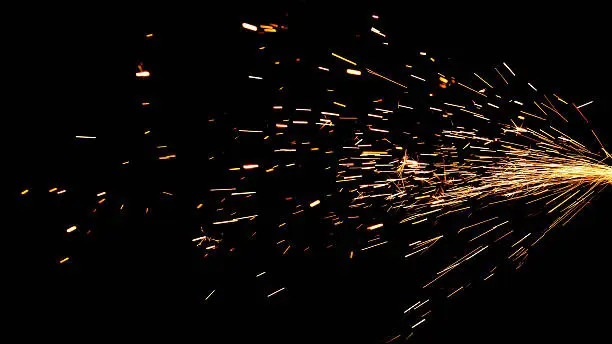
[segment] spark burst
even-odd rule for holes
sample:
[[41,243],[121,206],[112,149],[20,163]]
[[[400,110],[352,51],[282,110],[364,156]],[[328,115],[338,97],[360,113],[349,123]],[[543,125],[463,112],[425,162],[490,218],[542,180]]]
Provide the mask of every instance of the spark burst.
[[[534,143],[537,148],[529,148],[521,144],[495,139],[483,139],[487,143],[495,143],[485,148],[473,147],[481,151],[457,164],[433,164],[434,169],[428,169],[429,165],[410,160],[407,155],[399,162],[398,172],[400,184],[397,179],[391,181],[399,187],[399,193],[387,197],[388,201],[400,197],[399,206],[418,214],[410,216],[410,220],[427,215],[427,209],[443,209],[451,211],[464,206],[468,202],[474,199],[493,198],[488,205],[517,200],[525,198],[526,205],[542,201],[549,208],[548,213],[560,212],[558,218],[554,220],[548,229],[551,229],[560,223],[566,224],[600,192],[612,183],[612,166],[602,163],[601,156],[588,151],[584,145],[551,127],[560,134],[556,139],[544,130],[537,132],[531,129],[516,126],[502,129],[506,133],[515,134]],[[414,180],[414,175],[431,175],[431,178],[419,179],[427,185],[425,191],[413,193],[409,192],[410,187],[405,185],[405,180]],[[446,135],[457,138],[474,139],[469,133],[452,131],[448,131]],[[432,187],[438,188],[436,192],[429,197]],[[412,202],[402,199],[411,198]]]
[[[448,265],[441,267],[423,286],[423,296],[409,295],[411,301],[405,312],[409,332],[427,325],[433,311],[432,300],[438,298],[428,291],[436,286],[449,300],[470,289],[474,279],[486,281],[493,277],[501,263],[484,258],[485,273],[475,276],[460,276],[439,287],[444,278],[499,246],[508,251],[507,258],[519,268],[524,264],[529,249],[554,227],[567,224],[612,181],[612,167],[605,163],[611,157],[593,130],[599,148],[597,153],[552,125],[554,121],[567,123],[570,116],[556,108],[564,105],[588,123],[580,109],[593,101],[577,106],[553,95],[559,103],[556,107],[546,95],[532,103],[496,93],[502,88],[518,83],[516,72],[503,62],[489,72],[472,73],[477,79],[460,81],[440,66],[440,59],[420,51],[400,72],[390,73],[366,64],[346,52],[331,52],[326,60],[305,64],[311,72],[324,73],[330,82],[345,78],[392,87],[384,94],[370,93],[372,106],[355,108],[352,99],[344,99],[338,89],[325,88],[326,100],[292,104],[279,101],[269,105],[269,117],[257,127],[234,128],[231,139],[246,147],[256,140],[264,142],[260,159],[214,165],[228,175],[229,184],[209,189],[206,195],[189,201],[199,225],[193,228],[193,244],[204,251],[204,259],[217,255],[229,255],[259,238],[254,228],[263,207],[256,198],[270,192],[252,182],[263,175],[272,179],[289,174],[303,166],[305,153],[323,162],[323,172],[335,179],[337,188],[316,198],[292,194],[282,194],[282,210],[274,210],[279,229],[270,236],[275,242],[278,257],[312,253],[311,243],[291,241],[289,230],[300,227],[304,215],[316,213],[329,228],[324,245],[325,249],[340,249],[335,235],[341,228],[350,231],[354,243],[343,256],[349,259],[391,246],[384,232],[399,214],[398,224],[422,225],[429,222],[435,225],[443,216],[468,215],[476,219],[460,228],[430,228],[426,236],[402,246],[407,250],[398,255],[406,259],[416,259],[426,253],[436,254],[436,244],[444,240],[452,241],[455,248]],[[509,203],[522,203],[539,212],[553,215],[550,225],[539,233],[517,228],[500,214],[483,216],[487,210]],[[398,116],[415,114],[440,117],[444,122],[431,136],[405,132],[407,126],[395,124]],[[258,25],[241,23],[244,33],[258,39],[265,33],[285,34],[286,25]],[[171,163],[181,155],[156,141],[156,163]],[[291,293],[291,288],[269,283],[260,297],[273,300]],[[123,213],[125,204],[110,192],[91,209],[93,214],[110,203]],[[225,240],[225,228],[248,231],[247,243]],[[242,78],[259,85],[270,81],[263,68]],[[263,265],[252,275],[263,284],[268,276],[281,273]],[[222,294],[213,286],[203,291],[203,301],[214,301]],[[139,63],[136,78],[145,83],[154,76]],[[80,224],[61,229],[73,236],[89,233]],[[372,27],[370,32],[377,38],[388,38],[392,33]],[[405,96],[404,91],[415,89],[427,90],[416,99]],[[62,255],[56,262],[67,265],[76,259]],[[285,92],[283,84],[273,84],[276,95]],[[209,160],[214,162],[222,154],[211,149]],[[494,135],[481,134],[484,126],[493,127]],[[99,137],[78,135],[74,137],[94,142]],[[47,192],[59,195],[67,191],[54,187]],[[161,191],[159,197],[173,197],[175,192]],[[274,49],[260,43],[258,53]],[[150,207],[141,210],[142,216],[150,216]],[[143,135],[152,136],[155,132],[146,127]],[[117,165],[134,165],[123,158]],[[221,118],[211,117],[208,124],[213,125]],[[22,197],[29,197],[29,188],[20,192]],[[300,128],[316,129],[304,135]],[[274,56],[270,56],[276,66],[282,63]],[[530,82],[524,84],[534,91],[539,92]],[[453,91],[453,95],[443,94],[440,90]],[[146,39],[153,40],[153,34],[147,34]],[[201,216],[206,210],[213,216]],[[332,137],[334,144],[324,144]],[[350,202],[341,198],[349,194]],[[151,102],[139,102],[148,107]]]

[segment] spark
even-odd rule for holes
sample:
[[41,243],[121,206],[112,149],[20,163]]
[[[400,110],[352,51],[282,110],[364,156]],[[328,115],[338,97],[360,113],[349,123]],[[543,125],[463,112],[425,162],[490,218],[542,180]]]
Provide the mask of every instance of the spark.
[[528,83],[528,84],[533,90],[537,92],[537,89],[530,83]]
[[242,23],[242,27],[245,29],[252,31],[257,31],[258,29],[258,27],[254,25],[246,23]]
[[286,289],[284,288],[286,287],[283,287],[278,290],[266,296],[269,298],[274,295]]
[[333,53],[332,52],[332,56],[336,57],[342,60],[355,66],[358,64],[341,56],[337,54]]
[[360,249],[363,251],[367,250],[371,248],[386,244],[388,243],[388,241],[384,241],[384,242],[379,243]]
[[412,326],[412,329],[416,328],[416,327],[424,322],[425,322],[426,319],[425,318],[423,319]]
[[369,226],[369,227],[366,228],[369,230],[373,230],[383,227],[383,223],[379,223],[379,224]]
[[230,194],[232,195],[244,195],[253,194],[257,193],[253,191],[251,192],[236,192]]
[[212,290],[209,295],[205,298],[205,302],[206,301],[214,294],[215,290]]
[[594,101],[590,101],[586,103],[576,107],[577,108],[579,109],[585,106],[592,104]]
[[372,70],[366,68],[366,69],[368,72],[369,73],[379,77],[395,84],[404,88],[408,88],[406,86],[395,81],[380,74],[379,74]]
[[485,80],[480,76],[478,74],[474,73],[475,77],[476,76],[482,81],[489,87],[492,89],[493,89],[493,86],[492,86]]
[[386,35],[381,32],[377,29],[373,27],[371,28],[371,32],[375,33],[383,37],[386,37]]
[[517,76],[515,74],[505,62],[503,62],[503,65],[510,71],[513,76]]

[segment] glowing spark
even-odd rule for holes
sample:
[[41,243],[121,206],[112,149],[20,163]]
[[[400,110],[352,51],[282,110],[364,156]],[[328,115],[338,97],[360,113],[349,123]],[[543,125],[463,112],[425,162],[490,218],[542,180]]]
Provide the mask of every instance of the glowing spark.
[[474,73],[475,77],[476,76],[482,81],[489,87],[492,89],[493,89],[493,86],[492,86],[480,76],[478,74]]
[[586,103],[576,107],[578,108],[578,109],[591,104],[595,101],[590,101]]
[[332,53],[332,56],[336,57],[346,62],[356,66],[357,65],[356,63],[341,56],[334,53]]
[[510,71],[513,76],[517,76],[515,74],[505,62],[503,62],[503,65]]
[[366,228],[369,230],[373,230],[383,227],[383,223],[379,223],[381,224],[372,225]]
[[404,88],[408,88],[406,86],[388,78],[375,72],[372,70],[366,68],[366,69],[368,72],[369,73],[379,77],[395,84]]
[[236,193],[231,193],[231,195],[243,195],[254,194],[257,192],[234,192]]
[[212,296],[215,291],[216,290],[212,290],[209,295],[205,298],[205,302],[206,301]]
[[283,287],[278,290],[272,293],[267,296],[269,298],[274,295],[286,289],[284,288],[286,287]]
[[256,31],[258,30],[257,26],[250,24],[246,23],[242,23],[242,27],[245,29],[252,31]]
[[382,33],[377,29],[373,27],[371,28],[371,32],[375,33],[383,37],[385,37],[387,36]]
[[537,89],[530,83],[528,83],[528,84],[533,90],[537,92]]
[[386,241],[372,245],[368,247],[363,248],[360,250],[364,251],[369,249],[375,247],[388,243],[388,241]]
[[424,322],[425,322],[426,319],[425,318],[423,319],[412,326],[412,330],[413,329]]

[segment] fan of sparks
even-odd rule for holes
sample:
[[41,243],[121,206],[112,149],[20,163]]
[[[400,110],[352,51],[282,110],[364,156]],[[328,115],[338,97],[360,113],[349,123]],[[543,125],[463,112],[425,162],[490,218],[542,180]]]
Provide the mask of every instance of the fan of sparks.
[[[409,221],[421,219],[431,214],[464,210],[467,203],[475,199],[487,199],[487,206],[504,202],[521,200],[528,204],[540,204],[547,209],[548,214],[558,214],[557,217],[542,235],[559,224],[565,225],[600,192],[612,183],[612,167],[602,162],[602,157],[589,151],[584,145],[550,126],[552,134],[541,129],[537,131],[512,124],[502,129],[505,136],[515,136],[531,142],[531,146],[497,138],[492,139],[479,137],[472,131],[445,131],[443,135],[451,138],[482,142],[482,147],[473,145],[468,147],[477,151],[461,162],[427,164],[410,159],[407,154],[397,164],[399,177],[386,180],[397,187],[398,192],[386,198],[395,202],[393,207],[407,209],[411,215],[402,221]],[[416,181],[424,186],[416,192],[410,192],[415,186]],[[607,153],[602,146],[602,151]]]
[[[279,227],[273,234],[280,256],[311,253],[310,242],[292,242],[287,232],[302,225],[300,218],[310,211],[325,214],[320,221],[331,228],[324,249],[335,249],[337,228],[346,228],[351,237],[349,251],[342,255],[348,259],[388,244],[383,227],[399,222],[401,226],[438,223],[450,215],[464,215],[465,227],[430,226],[425,233],[416,231],[401,254],[407,260],[435,250],[436,243],[446,239],[453,243],[435,255],[448,255],[450,263],[440,268],[422,287],[424,295],[409,295],[404,314],[411,332],[431,317],[433,300],[441,294],[449,299],[475,282],[490,279],[501,264],[497,259],[483,259],[484,273],[462,274],[457,278],[442,278],[498,247],[517,269],[524,264],[529,248],[537,243],[553,228],[567,224],[604,189],[612,182],[612,168],[607,162],[611,157],[593,129],[587,131],[590,143],[574,138],[561,129],[577,120],[585,128],[590,124],[580,109],[593,102],[577,106],[554,94],[550,97],[519,78],[505,62],[482,74],[456,75],[425,52],[419,52],[397,70],[384,72],[346,51],[331,51],[323,61],[303,62],[298,58],[280,62],[262,34],[252,36],[259,48],[254,52],[262,61],[246,79],[279,95],[259,127],[235,127],[231,141],[257,142],[267,151],[256,161],[233,161],[231,166],[220,165],[219,170],[229,175],[227,183],[207,190],[208,194],[192,201],[194,210],[202,211],[209,207],[213,216],[194,215],[201,224],[193,233],[193,243],[205,249],[205,258],[217,254],[230,254],[257,238],[257,231],[249,226],[259,219],[261,209],[270,209],[256,202],[258,195],[276,192],[271,199],[285,192],[261,187],[257,180],[291,174],[297,167],[307,163],[303,157],[310,154],[327,167],[320,173],[335,177],[336,189],[313,200],[312,195],[284,194],[282,199],[288,206],[274,212]],[[283,81],[266,81],[267,64],[277,66],[298,62],[311,73],[318,73],[333,86],[339,78],[374,87],[370,107],[355,106],[350,96],[359,86],[324,87],[325,96],[313,101],[297,95],[293,101],[286,100]],[[545,228],[515,227],[516,217],[505,219],[503,209],[520,204],[547,217],[549,225]],[[289,31],[285,25],[255,25],[243,23],[244,34],[262,33],[273,34]],[[155,142],[158,164],[169,164],[178,157],[164,142]],[[270,282],[266,286],[268,300],[289,293],[290,287]],[[223,239],[225,228],[247,231],[246,240]],[[373,26],[370,33],[386,50],[389,45],[388,36]],[[420,130],[417,118],[438,118],[439,124]],[[224,144],[209,151],[209,162],[223,155]],[[268,267],[263,266],[253,277],[267,284]],[[527,96],[502,91],[517,85],[525,87]],[[152,74],[140,65],[136,77],[146,81]],[[215,296],[215,285],[205,291],[204,303]],[[77,234],[81,229],[74,225],[65,230],[68,236]],[[101,206],[110,195],[100,191],[97,206]],[[414,127],[404,127],[404,118],[416,118]],[[54,187],[48,193],[64,194],[65,190]],[[161,197],[174,198],[174,192],[163,191]],[[94,136],[75,136],[79,140],[96,140]],[[131,167],[130,161],[121,161],[120,167]],[[151,130],[145,129],[144,136],[152,137]],[[69,257],[62,257],[60,264],[68,263]],[[214,126],[216,118],[210,118],[209,124]],[[151,216],[147,206],[143,215]],[[123,202],[116,208],[125,211]],[[143,109],[151,103],[142,101]],[[374,24],[380,18],[372,15]]]

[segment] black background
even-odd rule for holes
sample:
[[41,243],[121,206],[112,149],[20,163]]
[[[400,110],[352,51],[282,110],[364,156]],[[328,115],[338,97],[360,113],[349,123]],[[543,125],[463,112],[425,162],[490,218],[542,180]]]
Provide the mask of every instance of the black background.
[[[204,341],[236,342],[274,340],[291,343],[307,337],[316,342],[384,342],[406,327],[400,320],[407,299],[405,267],[392,253],[375,255],[351,265],[334,254],[322,252],[309,260],[293,256],[281,261],[271,253],[252,259],[259,246],[229,259],[208,262],[191,242],[202,220],[191,209],[203,190],[224,184],[226,171],[213,169],[207,154],[224,150],[228,164],[261,154],[256,145],[248,149],[233,146],[233,127],[261,123],[257,115],[276,101],[266,87],[259,89],[245,82],[245,76],[258,66],[252,56],[258,46],[240,27],[240,23],[288,23],[289,30],[273,42],[285,56],[315,61],[328,55],[331,48],[350,49],[355,31],[368,32],[372,12],[380,15],[380,25],[399,55],[425,50],[460,60],[469,70],[507,61],[518,74],[527,75],[539,88],[550,88],[576,100],[595,100],[586,114],[604,142],[610,142],[608,48],[603,8],[575,5],[492,4],[477,6],[405,3],[373,4],[338,4],[305,1],[276,4],[219,4],[168,10],[163,6],[137,8],[132,19],[134,29],[115,36],[108,29],[110,18],[51,24],[47,36],[31,39],[41,57],[36,65],[43,75],[19,85],[23,107],[10,122],[15,128],[17,177],[11,192],[17,200],[18,227],[25,237],[20,239],[18,292],[6,299],[20,304],[14,318],[21,324],[51,325],[54,329],[70,327],[64,334],[134,332],[152,334],[163,331]],[[607,291],[608,196],[606,192],[569,225],[556,231],[531,253],[528,263],[519,273],[505,274],[454,299],[413,339],[424,342],[460,341],[587,340],[605,337],[609,299]],[[295,194],[307,201],[328,190],[314,161],[309,168],[281,182],[260,178],[258,187],[278,187],[262,200],[271,214],[277,195]],[[74,223],[93,221],[86,215],[98,191],[108,191],[114,206],[127,201],[130,211],[122,217],[107,211],[96,218],[93,234],[66,240],[62,231]],[[297,69],[291,75],[295,105],[309,97],[318,80]],[[131,82],[134,58],[152,72],[152,78],[126,91],[120,86]],[[155,160],[153,145],[166,143],[182,158],[161,167]],[[249,277],[273,264],[278,279],[263,287]],[[65,202],[58,202],[45,191],[59,184],[72,192]],[[271,288],[289,284],[287,293],[272,301],[264,297]],[[98,135],[96,142],[74,144],[74,135]],[[257,231],[276,225],[272,216],[257,222]],[[166,189],[178,195],[172,202],[158,196]],[[57,260],[68,254],[74,259],[69,265],[57,265]],[[118,162],[131,160],[130,172],[117,168]],[[201,302],[213,288],[217,291],[210,303]],[[28,198],[17,197],[25,187],[33,190]],[[144,111],[138,104],[145,98],[153,105]],[[218,118],[218,127],[209,127],[209,118]],[[152,129],[152,139],[141,136],[145,129]],[[152,40],[143,39],[148,32],[155,33]],[[151,215],[143,216],[146,206],[152,209]]]

